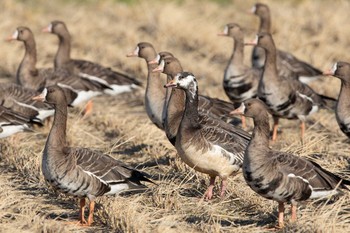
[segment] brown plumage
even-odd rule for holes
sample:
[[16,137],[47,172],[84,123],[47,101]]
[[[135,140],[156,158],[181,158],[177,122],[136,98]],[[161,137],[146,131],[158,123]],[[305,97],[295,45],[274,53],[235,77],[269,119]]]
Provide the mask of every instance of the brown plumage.
[[69,73],[71,73],[100,82],[102,84],[109,86],[109,88],[104,89],[104,93],[111,95],[115,95],[126,92],[129,92],[142,85],[138,80],[137,80],[128,76],[128,75],[115,71],[108,67],[105,67],[97,63],[85,60],[77,59],[71,59],[70,55],[71,41],[71,37],[69,32],[64,22],[56,20],[50,23],[43,31],[52,33],[57,35],[59,39],[59,46],[54,61],[54,65],[55,69],[59,68],[68,70]]
[[[221,177],[221,198],[224,194],[226,189],[228,176],[236,175],[241,166],[244,151],[250,139],[250,135],[246,132],[227,123],[217,118],[211,116],[200,111],[198,95],[198,87],[197,82],[193,74],[187,72],[183,72],[176,75],[166,86],[176,88],[176,92],[181,92],[185,94],[186,100],[184,104],[184,99],[178,99],[174,102],[169,101],[168,109],[173,104],[178,104],[179,109],[175,117],[180,117],[180,123],[173,119],[169,119],[172,115],[168,115],[168,126],[172,130],[176,128],[175,147],[182,160],[189,166],[200,172],[210,175],[210,184],[204,196],[207,199],[211,199],[216,176]],[[177,98],[173,91],[172,98]],[[171,126],[174,124],[180,124],[173,127]],[[167,128],[165,128],[168,136]]]
[[[319,77],[323,74],[320,70],[305,62],[300,60],[294,56],[290,53],[281,50],[277,50],[277,68],[279,75],[284,76],[288,76],[292,73],[296,74],[296,78],[305,83],[306,83],[315,78]],[[270,12],[269,8],[266,4],[258,3],[253,6],[251,10],[252,13],[258,16],[260,20],[260,24],[259,28],[258,33],[271,33],[271,25]],[[260,68],[264,67],[265,54],[264,50],[258,47],[254,47],[252,55],[252,63],[253,67]]]
[[276,140],[277,136],[278,118],[299,119],[301,122],[301,137],[303,140],[305,129],[305,121],[307,116],[319,110],[320,107],[334,108],[335,100],[331,98],[319,95],[308,86],[297,79],[293,79],[287,76],[278,75],[276,61],[276,48],[272,36],[268,33],[259,33],[256,38],[256,40],[253,44],[265,49],[266,58],[263,72],[258,89],[258,96],[270,109],[274,118],[273,140]]
[[267,106],[261,101],[257,99],[251,99],[243,102],[239,108],[232,112],[232,114],[243,114],[254,119],[254,129],[252,138],[245,152],[243,164],[242,168],[244,177],[248,185],[256,192],[265,198],[274,200],[279,203],[279,227],[283,227],[284,223],[283,221],[284,203],[289,202],[292,204],[292,221],[296,221],[296,206],[298,202],[316,198],[324,198],[337,193],[342,189],[346,189],[345,185],[350,185],[350,181],[342,179],[336,175],[324,169],[316,163],[307,159],[302,158],[290,153],[272,150],[269,146],[269,116]]
[[340,90],[335,112],[337,121],[340,128],[343,133],[349,138],[350,138],[350,63],[340,61],[335,63],[330,71],[323,73],[326,75],[332,75],[335,77],[339,78],[341,81],[341,88]]
[[[146,181],[151,182],[140,172],[115,159],[108,155],[85,148],[72,148],[67,146],[66,137],[67,111],[67,103],[63,92],[61,88],[57,86],[51,86],[44,89],[40,95],[33,98],[34,99],[44,101],[53,105],[55,109],[54,121],[44,149],[42,163],[42,170],[46,181],[56,189],[61,192],[81,198],[80,213],[80,222],[84,225],[90,225],[93,220],[94,202],[95,198],[99,196],[118,193],[126,190],[138,188],[146,188],[139,181]],[[84,217],[84,209],[86,196],[90,201],[90,209],[87,222]]]

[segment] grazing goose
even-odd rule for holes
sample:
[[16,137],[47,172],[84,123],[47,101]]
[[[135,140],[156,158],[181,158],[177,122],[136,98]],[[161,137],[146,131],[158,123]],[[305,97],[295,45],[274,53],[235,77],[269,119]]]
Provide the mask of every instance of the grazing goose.
[[30,126],[33,124],[40,124],[40,120],[35,118],[28,118],[17,113],[1,105],[0,106],[0,138],[4,138],[12,135],[16,133],[21,132],[28,130],[30,130]]
[[307,159],[285,152],[271,150],[269,147],[269,116],[267,106],[261,101],[257,99],[251,99],[243,102],[239,108],[232,112],[232,114],[243,114],[254,119],[254,128],[252,138],[245,152],[243,164],[242,168],[244,177],[248,185],[257,193],[265,198],[274,200],[279,203],[278,213],[278,226],[283,228],[284,222],[284,203],[289,202],[292,204],[292,221],[296,220],[297,203],[305,200],[329,197],[329,196],[340,192],[340,189],[347,189],[344,185],[350,185],[350,181],[342,179],[336,175],[324,169],[316,163]]
[[[221,186],[221,190],[220,197],[224,195],[226,189],[228,177],[237,173],[241,166],[243,158],[244,151],[250,139],[250,135],[246,132],[220,120],[199,112],[198,100],[198,87],[197,82],[193,74],[187,72],[183,72],[176,75],[166,86],[175,88],[184,93],[186,98],[184,111],[181,114],[181,121],[177,132],[175,146],[180,157],[186,164],[198,171],[210,175],[210,184],[204,196],[205,199],[212,199],[212,192],[217,175],[222,179]],[[173,125],[173,122],[168,123]]]
[[324,72],[325,75],[331,75],[340,79],[341,81],[341,88],[340,90],[335,112],[336,114],[336,118],[339,126],[342,132],[349,138],[350,138],[350,110],[349,112],[350,106],[350,64],[346,62],[342,62],[340,61],[336,63],[335,63],[330,71]]
[[267,33],[259,33],[254,42],[248,44],[259,46],[265,50],[266,58],[263,72],[258,89],[258,96],[268,107],[272,112],[274,119],[273,135],[272,140],[275,141],[277,137],[278,118],[297,119],[301,120],[301,138],[303,141],[305,130],[305,123],[306,117],[315,112],[321,107],[329,107],[326,105],[331,105],[335,103],[335,100],[328,97],[322,96],[313,91],[310,87],[296,79],[293,79],[279,75],[277,71],[276,60],[276,48],[273,40],[271,34]]
[[[277,65],[278,73],[283,76],[288,74],[292,72],[296,74],[300,81],[306,83],[310,81],[315,78],[317,78],[322,75],[322,71],[305,62],[300,60],[294,56],[290,53],[281,50],[277,50]],[[256,3],[252,8],[250,12],[258,16],[260,20],[260,24],[258,33],[271,33],[271,29],[270,11],[268,6],[261,3]],[[254,47],[252,55],[252,63],[253,67],[262,68],[264,64],[265,56],[264,50],[258,47]]]
[[37,59],[36,52],[36,45],[33,33],[28,27],[18,27],[13,34],[8,40],[14,40],[23,41],[25,48],[25,55],[17,71],[17,83],[27,88],[41,91],[46,86],[57,84],[64,88],[65,93],[69,103],[72,106],[76,106],[90,99],[95,96],[102,94],[102,90],[109,89],[109,87],[96,81],[70,74],[65,69],[57,69],[55,70],[51,68],[41,69],[36,69],[36,63]]
[[55,20],[51,22],[47,27],[42,30],[46,32],[52,33],[57,35],[59,39],[59,45],[58,50],[55,57],[54,63],[55,69],[60,68],[67,69],[71,73],[77,74],[82,77],[88,78],[99,82],[110,87],[110,88],[103,89],[105,93],[111,95],[116,95],[121,93],[133,91],[136,88],[141,86],[141,83],[135,79],[128,76],[119,72],[112,70],[112,69],[90,61],[73,59],[70,58],[71,37],[69,32],[64,22]]
[[[230,23],[225,26],[223,33],[219,33],[218,36],[223,36],[232,37],[234,42],[233,52],[225,69],[224,77],[223,82],[223,86],[226,94],[232,102],[238,104],[247,99],[253,98],[257,97],[257,90],[262,71],[262,68],[252,68],[248,67],[243,63],[244,57],[244,34],[240,26],[234,23]],[[246,129],[245,119],[242,115],[242,127]]]
[[157,64],[151,62],[158,56],[152,44],[145,42],[140,42],[138,44],[133,52],[128,54],[127,57],[139,57],[145,59],[148,68],[147,83],[145,94],[145,104],[147,115],[156,126],[161,129],[164,129],[164,113],[167,100],[167,89],[163,88],[165,81],[160,78],[160,74],[157,72],[152,72],[152,70],[156,68]]
[[18,85],[10,83],[3,83],[0,87],[0,100],[1,106],[5,107],[29,119],[38,119],[41,123],[49,116],[53,115],[54,111],[53,107],[49,104],[36,101],[32,100],[31,97],[40,93],[31,89],[28,89]]
[[[185,93],[182,91],[175,88],[172,88],[170,96],[167,104],[164,123],[165,129],[166,134],[170,142],[174,145],[176,137],[183,113],[185,106]],[[211,98],[206,96],[198,95],[199,103],[199,111],[201,114],[210,116],[212,118],[217,118],[217,119],[226,117],[229,113],[234,108],[232,104],[215,98]],[[179,61],[179,60],[173,57],[166,57],[160,61],[160,65],[153,71],[162,72],[168,75],[168,81],[173,80],[175,76],[179,73],[183,72],[183,70]]]
[[[53,105],[55,109],[54,121],[44,149],[42,161],[42,169],[45,180],[57,190],[80,198],[80,223],[83,225],[90,225],[93,221],[94,203],[96,197],[104,195],[115,194],[126,190],[133,189],[146,188],[140,181],[144,181],[151,182],[140,172],[113,158],[108,155],[85,148],[76,148],[68,147],[66,140],[67,104],[63,91],[58,85],[45,88],[41,94],[32,99],[44,101]],[[88,221],[84,217],[85,197],[90,200]]]

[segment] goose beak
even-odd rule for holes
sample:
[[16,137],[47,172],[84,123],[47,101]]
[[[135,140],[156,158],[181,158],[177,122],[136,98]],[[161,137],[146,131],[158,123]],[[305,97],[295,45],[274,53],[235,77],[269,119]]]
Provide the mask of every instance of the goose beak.
[[126,57],[138,57],[139,55],[139,50],[140,50],[138,46],[137,46],[134,51],[129,53],[129,54],[126,55]]
[[148,64],[158,64],[158,59],[156,58],[148,62]]
[[256,41],[253,41],[249,42],[245,42],[244,45],[249,46],[256,46],[257,44],[257,42]]
[[47,90],[45,87],[44,89],[41,94],[40,94],[36,96],[32,97],[32,100],[43,102],[46,100]]
[[51,33],[52,31],[52,26],[50,23],[48,26],[42,29],[42,32]]
[[17,40],[18,38],[18,31],[16,30],[12,35],[5,39],[7,41]]
[[245,106],[244,103],[241,103],[240,107],[230,112],[230,115],[243,115],[245,110]]
[[222,32],[217,34],[219,36],[227,36],[227,34]]
[[330,68],[329,70],[323,71],[323,75],[332,76],[334,75],[334,73]]
[[165,88],[174,87],[178,86],[177,85],[175,81],[173,80],[170,81],[170,82],[164,85]]

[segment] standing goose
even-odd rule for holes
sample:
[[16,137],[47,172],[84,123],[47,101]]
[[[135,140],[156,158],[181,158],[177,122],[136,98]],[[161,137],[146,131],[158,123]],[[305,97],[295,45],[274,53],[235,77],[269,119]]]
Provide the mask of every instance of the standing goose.
[[104,93],[111,95],[116,95],[121,93],[133,91],[136,88],[141,86],[141,83],[135,79],[128,76],[119,72],[112,70],[112,69],[90,61],[73,59],[70,58],[71,38],[70,34],[64,22],[55,20],[50,23],[47,27],[42,30],[46,32],[52,33],[57,35],[59,39],[59,46],[54,61],[54,65],[55,69],[60,68],[67,69],[71,73],[78,74],[79,76],[91,79],[97,81],[110,87],[111,88],[104,89]]
[[50,104],[39,102],[31,99],[32,96],[39,94],[38,92],[31,89],[28,89],[18,85],[10,83],[3,83],[0,87],[0,100],[1,106],[5,107],[29,119],[36,119],[42,122],[48,117],[54,114],[54,109]]
[[290,153],[271,150],[269,146],[269,116],[267,107],[263,102],[257,99],[251,99],[243,102],[239,108],[232,112],[232,114],[243,114],[254,119],[254,128],[252,138],[245,152],[243,164],[242,168],[244,177],[248,185],[257,193],[265,198],[274,200],[279,203],[278,213],[278,227],[284,227],[284,203],[288,202],[291,203],[292,215],[291,220],[295,221],[297,217],[297,203],[303,201],[313,199],[329,197],[331,195],[339,193],[341,189],[347,189],[344,185],[350,185],[350,181],[342,179],[336,175],[324,169],[315,162],[302,158]]
[[164,129],[164,113],[167,100],[167,89],[163,88],[165,81],[160,78],[160,74],[157,72],[152,72],[152,70],[156,68],[157,64],[151,62],[158,56],[152,44],[145,42],[140,42],[138,44],[133,52],[128,54],[127,57],[139,57],[145,59],[147,66],[148,70],[147,79],[147,84],[145,94],[145,104],[147,115],[156,126],[161,129]]
[[[41,94],[32,99],[48,102],[53,105],[55,109],[54,121],[44,149],[42,161],[42,169],[45,180],[58,191],[72,195],[80,198],[80,223],[83,225],[89,225],[93,222],[94,202],[97,197],[104,195],[114,194],[131,189],[146,188],[140,181],[144,181],[151,182],[140,172],[113,158],[108,155],[85,148],[76,148],[68,147],[66,140],[67,104],[64,94],[61,88],[56,85],[45,88]],[[88,221],[84,217],[85,197],[90,200]]]
[[102,94],[102,90],[109,89],[109,87],[96,81],[70,74],[70,73],[63,69],[57,69],[55,70],[51,68],[41,69],[36,68],[37,55],[36,52],[36,45],[33,33],[29,28],[20,26],[16,29],[12,36],[7,39],[10,40],[14,40],[23,41],[25,48],[25,55],[21,62],[17,71],[17,83],[23,87],[41,91],[44,87],[56,84],[60,85],[64,90],[69,103],[72,106],[76,106],[90,99],[95,96]]
[[296,79],[280,76],[277,71],[276,58],[276,48],[271,35],[267,33],[260,33],[256,36],[256,40],[252,43],[248,43],[251,45],[257,45],[265,50],[266,58],[263,72],[258,89],[258,96],[268,107],[272,112],[274,119],[273,135],[272,140],[275,141],[277,137],[278,122],[279,118],[298,119],[301,121],[301,138],[303,141],[305,130],[305,121],[307,116],[319,110],[320,107],[328,107],[327,104],[330,105],[334,104],[334,99],[319,95],[310,88],[310,87]]
[[[167,104],[165,116],[165,122],[164,122],[166,134],[170,142],[174,145],[179,126],[182,118],[185,106],[185,93],[182,91],[175,88],[172,88],[168,103]],[[212,118],[220,119],[228,116],[229,112],[234,109],[233,104],[222,100],[205,96],[199,95],[198,98],[199,111],[202,115],[206,115]],[[160,65],[153,71],[162,72],[168,75],[168,81],[173,80],[177,74],[183,72],[181,65],[178,59],[174,57],[166,57],[160,61]]]
[[[322,75],[322,71],[305,62],[300,60],[290,53],[281,50],[277,50],[277,67],[279,75],[287,75],[292,72],[296,74],[299,80],[305,83],[310,81],[314,78],[316,78]],[[260,20],[260,24],[259,28],[258,33],[271,33],[271,26],[270,11],[268,6],[264,4],[260,3],[255,3],[250,12],[258,16]],[[264,50],[258,47],[254,47],[252,55],[252,66],[258,68],[262,68],[264,64],[265,56]]]
[[1,105],[0,106],[0,138],[4,138],[16,133],[25,131],[30,129],[31,124],[40,124],[40,120],[34,117],[35,118],[29,118],[25,116],[23,116]]
[[341,88],[340,90],[335,112],[336,114],[336,118],[339,126],[342,132],[349,138],[350,138],[350,110],[349,112],[350,106],[350,64],[346,62],[342,62],[340,61],[336,63],[335,63],[330,71],[324,72],[325,75],[331,75],[340,79],[341,81]]
[[[230,23],[225,26],[223,33],[219,33],[218,36],[223,36],[232,37],[234,42],[233,52],[225,69],[224,77],[223,82],[223,87],[226,94],[233,103],[240,103],[244,100],[257,97],[257,92],[260,76],[261,78],[262,68],[250,68],[243,64],[244,58],[244,34],[240,26],[234,23]],[[246,127],[245,120],[244,116],[242,116],[242,127],[245,128]]]
[[[242,164],[244,151],[250,139],[250,135],[244,131],[222,121],[211,117],[198,111],[198,87],[197,82],[193,74],[187,72],[183,72],[176,75],[166,86],[176,88],[185,93],[185,108],[181,116],[181,121],[177,132],[175,146],[179,155],[184,162],[189,166],[200,172],[210,175],[210,184],[204,196],[205,199],[212,199],[212,192],[217,175],[222,179],[221,186],[221,190],[220,197],[224,195],[226,189],[228,177],[237,173]],[[170,122],[167,124],[172,124],[176,122]]]

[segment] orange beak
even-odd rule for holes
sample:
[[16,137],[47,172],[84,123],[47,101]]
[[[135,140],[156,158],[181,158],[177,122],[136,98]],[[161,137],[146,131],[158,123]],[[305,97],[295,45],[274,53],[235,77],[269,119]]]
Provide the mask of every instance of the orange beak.
[[230,112],[230,115],[243,115],[244,113],[245,107],[244,103],[241,103],[240,107]]
[[258,44],[254,41],[250,42],[243,43],[245,44],[243,45],[251,46],[255,46]]
[[173,80],[172,80],[163,86],[166,88],[173,87],[174,87],[178,86],[177,85],[175,81]]
[[323,75],[329,75],[333,76],[334,74],[334,72],[330,69],[325,71],[324,70]]
[[18,31],[16,30],[12,35],[5,39],[7,41],[17,40],[18,36]]
[[47,93],[47,89],[45,87],[44,89],[41,94],[40,94],[36,96],[32,97],[32,100],[43,102],[45,101]]
[[52,28],[51,24],[46,27],[42,29],[42,32],[51,33],[52,32]]
[[225,33],[221,33],[223,32],[216,34],[219,36],[227,36],[227,34]]

